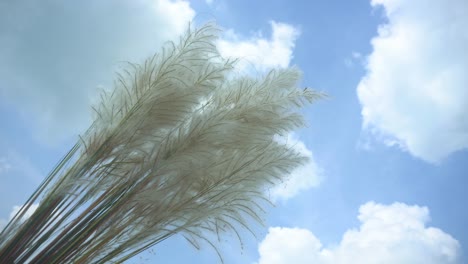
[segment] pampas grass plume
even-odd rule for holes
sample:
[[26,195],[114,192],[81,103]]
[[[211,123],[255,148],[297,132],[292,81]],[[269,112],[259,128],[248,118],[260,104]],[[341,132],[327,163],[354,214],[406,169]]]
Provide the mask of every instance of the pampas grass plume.
[[[189,28],[178,44],[170,43],[159,53],[140,64],[130,64],[118,74],[113,92],[103,92],[100,104],[93,107],[95,114],[94,122],[68,153],[55,167],[0,235],[0,263],[121,263],[154,245],[176,234],[181,234],[197,249],[202,241],[216,247],[213,238],[232,231],[242,240],[239,230],[248,229],[252,219],[261,223],[268,188],[279,182],[306,159],[291,147],[274,139],[279,135],[285,135],[304,124],[303,118],[297,111],[306,102],[312,102],[323,95],[307,89],[298,89],[297,84],[301,74],[297,68],[277,69],[260,78],[236,75],[234,69],[236,61],[222,58],[214,44],[219,31],[211,22],[198,29]],[[31,217],[25,219],[26,212],[35,204],[40,204]]]

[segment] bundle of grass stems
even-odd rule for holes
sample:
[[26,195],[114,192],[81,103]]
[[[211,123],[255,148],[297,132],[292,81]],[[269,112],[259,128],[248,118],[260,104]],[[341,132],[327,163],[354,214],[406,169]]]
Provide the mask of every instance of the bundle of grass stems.
[[[249,222],[261,222],[268,199],[267,189],[282,181],[296,167],[306,161],[293,147],[277,139],[304,125],[303,117],[298,111],[304,104],[321,97],[320,93],[297,87],[301,74],[297,68],[273,70],[261,78],[242,75],[234,69],[236,60],[222,58],[214,45],[220,30],[213,22],[198,28],[190,27],[177,44],[169,43],[157,54],[140,64],[129,64],[118,76],[113,91],[102,93],[101,102],[94,107],[95,117],[91,126],[50,173],[0,234],[0,263],[121,263],[160,242],[176,234],[182,235],[198,249],[202,242],[216,247],[216,240],[227,233],[236,234],[242,242],[239,230],[250,229]],[[30,217],[26,217],[27,212],[38,203],[37,208]]]

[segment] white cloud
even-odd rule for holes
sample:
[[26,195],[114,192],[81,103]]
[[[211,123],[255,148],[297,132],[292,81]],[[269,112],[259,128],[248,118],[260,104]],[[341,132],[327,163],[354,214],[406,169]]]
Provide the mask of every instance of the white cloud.
[[351,229],[346,232],[338,245],[324,247],[311,231],[306,229],[274,227],[269,229],[269,233],[259,246],[260,258],[258,264],[284,264],[288,263],[307,264],[313,263],[318,264],[348,264],[352,263],[371,264],[413,264],[417,263],[432,264],[441,264],[458,263],[460,246],[457,240],[441,230],[433,227],[425,227],[429,219],[429,211],[426,207],[412,206],[401,203],[395,203],[391,205],[383,205],[372,202],[368,202],[360,207],[358,219],[361,223],[359,229]]
[[243,71],[252,69],[259,71],[264,71],[276,67],[288,67],[293,56],[293,50],[295,46],[295,40],[299,37],[300,33],[299,29],[289,24],[271,21],[272,35],[270,39],[263,38],[261,33],[249,39],[242,39],[232,30],[227,31],[225,38],[219,40],[217,44],[219,51],[223,57],[241,58],[242,60],[238,65],[239,70]]
[[362,108],[364,127],[377,132],[378,136],[394,142],[413,155],[429,162],[438,162],[451,153],[468,147],[468,71],[468,53],[465,49],[468,45],[468,32],[466,28],[468,21],[468,3],[464,0],[443,1],[433,0],[416,0],[412,1],[392,0],[372,0],[372,6],[383,8],[388,22],[380,26],[377,35],[372,41],[373,51],[368,58],[367,73],[362,79],[357,89]]
[[[321,183],[322,179],[322,171],[316,163],[313,157],[312,151],[301,141],[293,134],[288,136],[286,143],[290,146],[294,147],[295,150],[310,159],[307,163],[299,167],[292,172],[287,178],[284,182],[276,186],[270,190],[271,199],[274,201],[280,200],[284,201],[293,197],[299,193],[307,190],[313,187],[317,187]],[[281,141],[283,139],[278,139]]]
[[[16,205],[14,206],[13,206],[12,210],[9,215],[8,221],[4,219],[0,218],[0,233],[3,229],[12,218],[21,210],[22,206],[18,206]],[[26,220],[27,219],[32,216],[32,215],[35,211],[38,208],[39,204],[32,204],[23,217],[22,216],[22,221]]]
[[[22,219],[23,221],[32,216],[32,215],[35,211],[38,208],[39,204],[32,204],[25,213]],[[15,205],[12,210],[9,216],[9,220],[13,219],[13,218],[22,208],[22,206]]]
[[0,97],[18,109],[28,122],[34,120],[32,133],[41,143],[57,144],[67,137],[82,132],[90,124],[90,101],[96,94],[96,86],[101,85],[111,89],[115,68],[123,61],[131,61],[138,62],[157,51],[161,44],[170,39],[174,39],[184,31],[195,14],[188,1],[169,0],[111,1],[60,2],[48,0],[39,3],[34,1],[4,1],[0,3],[0,77]]

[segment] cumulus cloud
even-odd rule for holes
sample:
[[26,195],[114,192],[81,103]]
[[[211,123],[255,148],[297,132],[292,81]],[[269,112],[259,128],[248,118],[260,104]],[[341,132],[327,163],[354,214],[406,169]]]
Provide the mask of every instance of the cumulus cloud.
[[271,199],[274,201],[280,200],[284,201],[293,197],[299,193],[318,186],[321,182],[323,178],[321,169],[317,164],[314,159],[312,151],[301,141],[293,134],[291,134],[285,139],[278,139],[291,146],[297,151],[309,159],[307,163],[297,168],[288,176],[284,182],[276,186],[270,190]]
[[373,0],[372,5],[383,10],[387,21],[379,27],[378,34],[372,41],[373,50],[367,59],[367,73],[361,80],[357,89],[359,99],[361,103],[364,127],[391,145],[398,145],[416,157],[431,162],[438,162],[450,154],[468,147],[468,65],[468,54],[465,49],[468,45],[468,32],[466,28],[468,21],[468,3],[464,0],[443,1],[433,0],[416,0],[412,1],[392,0]]
[[[15,215],[21,210],[22,206],[18,206],[16,205],[14,206],[13,207],[11,212],[10,212],[8,221],[0,218],[0,233],[9,221],[14,218]],[[32,215],[35,211],[38,208],[39,204],[32,204],[25,213],[23,217],[22,216],[22,221],[26,220],[27,219],[32,216]]]
[[64,2],[47,0],[40,2],[28,1],[0,1],[0,69],[0,100],[7,101],[29,119],[35,121],[33,134],[42,142],[55,144],[72,134],[81,133],[90,123],[90,101],[96,94],[96,87],[100,85],[111,89],[115,68],[123,61],[133,61],[138,62],[155,52],[167,40],[175,39],[186,27],[195,14],[188,1],[173,0],[109,1],[111,0],[78,2],[70,1]]
[[293,50],[295,46],[295,40],[299,37],[300,33],[299,29],[289,24],[271,21],[272,36],[268,39],[263,37],[261,33],[247,39],[242,38],[232,30],[228,30],[225,37],[218,41],[217,46],[222,56],[227,57],[240,58],[242,59],[238,65],[239,70],[243,71],[253,69],[257,71],[264,71],[276,67],[288,67],[293,57]]
[[[38,208],[39,204],[32,204],[25,213],[22,219],[23,221],[32,216],[32,215],[35,211]],[[9,216],[10,221],[22,208],[22,206],[15,205],[12,210]]]
[[360,207],[358,219],[362,223],[358,229],[351,229],[346,232],[338,245],[324,247],[319,240],[312,232],[306,229],[274,227],[269,229],[269,233],[259,246],[260,259],[257,264],[284,264],[289,263],[308,264],[312,263],[321,264],[347,264],[351,263],[374,264],[412,264],[416,263],[437,264],[459,263],[460,246],[457,240],[441,230],[433,227],[427,227],[426,224],[429,220],[429,210],[425,207],[411,206],[401,203],[386,205],[369,202]]

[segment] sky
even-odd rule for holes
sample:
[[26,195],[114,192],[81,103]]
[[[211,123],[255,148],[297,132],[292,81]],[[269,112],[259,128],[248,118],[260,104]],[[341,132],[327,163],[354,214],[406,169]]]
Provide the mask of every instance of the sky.
[[[272,190],[270,195],[277,206],[269,208],[264,226],[255,226],[257,238],[247,234],[243,249],[232,237],[219,245],[225,263],[275,264],[416,263],[468,263],[468,212],[466,208],[468,180],[468,43],[468,2],[464,0],[360,0],[340,1],[336,0],[292,1],[281,0],[237,1],[217,0],[59,1],[1,0],[0,8],[0,229],[20,207],[91,122],[91,104],[97,101],[99,89],[111,89],[115,71],[121,61],[140,62],[158,50],[165,41],[177,39],[191,20],[197,26],[214,19],[223,30],[216,45],[223,56],[241,58],[236,71],[247,74],[265,74],[269,69],[296,66],[303,71],[302,86],[327,93],[329,97],[303,109],[308,126],[290,135],[289,141],[311,161],[291,174],[288,181]],[[173,237],[136,257],[128,263],[219,263],[216,252],[206,244],[198,251],[180,237]]]

